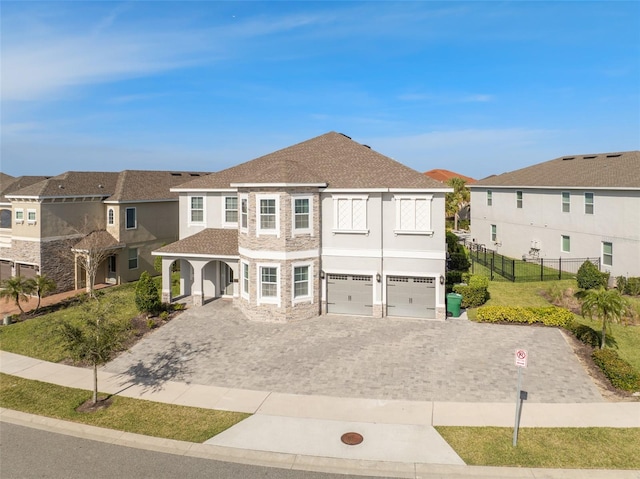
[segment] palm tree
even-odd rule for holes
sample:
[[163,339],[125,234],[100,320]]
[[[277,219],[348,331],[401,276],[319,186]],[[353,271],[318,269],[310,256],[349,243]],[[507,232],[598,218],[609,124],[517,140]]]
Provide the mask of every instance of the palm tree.
[[454,191],[446,194],[446,210],[447,216],[454,216],[454,230],[458,229],[459,214],[464,208],[470,204],[470,194],[469,190],[466,186],[465,180],[458,177],[454,177],[447,180],[447,185],[455,190]]
[[45,275],[37,275],[36,277],[28,280],[30,291],[36,293],[38,300],[35,310],[37,312],[39,309],[41,303],[41,299],[56,289],[56,285],[55,281]]
[[606,332],[611,322],[620,322],[628,309],[629,305],[628,301],[623,297],[617,289],[606,289],[601,287],[599,289],[581,290],[575,295],[581,300],[581,310],[583,317],[587,316],[591,319],[595,317],[602,321],[601,349],[605,347],[605,342]]
[[2,289],[0,289],[0,297],[6,300],[13,299],[20,312],[21,315],[25,313],[20,304],[20,301],[28,301],[28,296],[32,291],[30,282],[21,276],[17,276],[8,279],[2,282]]

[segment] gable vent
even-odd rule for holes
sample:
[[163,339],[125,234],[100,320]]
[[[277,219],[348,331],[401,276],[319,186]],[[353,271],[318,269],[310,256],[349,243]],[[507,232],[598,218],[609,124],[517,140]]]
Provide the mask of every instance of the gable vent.
[[622,155],[620,154],[612,154],[610,155],[606,155],[607,159],[608,158],[620,157]]
[[563,161],[569,160],[573,160],[575,158],[573,157],[565,157],[564,156]]
[[584,156],[583,159],[593,159],[597,157],[597,155],[593,155],[595,156]]

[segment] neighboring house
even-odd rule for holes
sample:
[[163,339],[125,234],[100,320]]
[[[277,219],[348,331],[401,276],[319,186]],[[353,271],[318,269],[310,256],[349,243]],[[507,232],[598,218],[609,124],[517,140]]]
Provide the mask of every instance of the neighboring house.
[[87,279],[78,257],[84,253],[88,244],[110,252],[98,272],[96,281],[117,284],[138,279],[143,271],[154,272],[151,251],[178,238],[178,195],[169,189],[202,173],[127,170],[120,172],[67,172],[5,193],[6,200],[11,206],[13,222],[7,234],[9,241],[0,251],[2,260],[11,265],[12,274],[30,277],[36,274],[45,274],[56,282],[59,291],[86,287]]
[[640,151],[578,155],[562,157],[511,172],[485,178],[470,186],[472,200],[471,235],[475,241],[510,257],[585,258],[600,258],[601,270],[610,272],[612,276],[640,276]]
[[427,176],[435,180],[445,183],[452,178],[456,178],[455,177],[463,179],[467,185],[474,184],[477,180],[446,169],[433,169],[423,173]]
[[180,195],[180,241],[166,246],[153,253],[163,257],[163,301],[171,301],[170,272],[174,262],[180,262],[182,296],[191,296],[195,306],[215,297],[229,297],[250,319],[283,322],[314,317],[325,312],[380,317],[388,315],[427,318],[445,318],[444,281],[446,256],[444,206],[445,186],[339,133],[331,132],[174,188]]

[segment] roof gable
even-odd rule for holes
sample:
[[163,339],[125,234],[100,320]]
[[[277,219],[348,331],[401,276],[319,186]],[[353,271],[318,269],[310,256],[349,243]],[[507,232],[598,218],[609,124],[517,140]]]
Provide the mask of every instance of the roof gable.
[[561,157],[548,161],[517,170],[485,178],[470,186],[497,186],[512,187],[519,186],[542,187],[556,187],[634,189],[640,188],[640,151],[635,151],[578,155]]

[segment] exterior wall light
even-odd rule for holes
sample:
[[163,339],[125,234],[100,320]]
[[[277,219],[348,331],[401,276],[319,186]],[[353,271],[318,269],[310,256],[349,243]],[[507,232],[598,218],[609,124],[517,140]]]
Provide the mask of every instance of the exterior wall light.
[[325,278],[325,273],[322,269],[320,272],[320,277],[323,281]]
[[377,273],[376,276],[376,280],[379,284],[381,281],[381,277],[380,273]]
[[445,277],[442,275],[440,275],[439,280],[440,284],[443,285],[445,284]]

